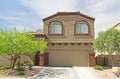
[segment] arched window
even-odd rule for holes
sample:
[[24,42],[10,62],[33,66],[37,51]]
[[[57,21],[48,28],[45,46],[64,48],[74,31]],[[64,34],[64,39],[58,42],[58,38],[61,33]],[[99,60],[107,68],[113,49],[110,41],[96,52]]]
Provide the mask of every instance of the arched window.
[[52,22],[51,21],[49,28],[49,34],[62,34],[62,24],[60,22],[56,21]]
[[77,22],[75,25],[75,34],[88,34],[89,32],[88,24],[84,21],[79,21],[81,22]]

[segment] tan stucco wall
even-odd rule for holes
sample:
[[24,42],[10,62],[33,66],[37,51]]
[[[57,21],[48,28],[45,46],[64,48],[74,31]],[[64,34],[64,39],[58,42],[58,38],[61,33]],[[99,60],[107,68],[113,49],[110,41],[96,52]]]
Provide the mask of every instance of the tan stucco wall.
[[[64,31],[63,29],[64,35],[65,36],[48,36],[49,40],[49,42],[56,43],[62,43],[60,42],[65,43],[72,43],[70,42],[75,43],[79,43],[77,42],[81,43],[85,42],[83,43],[91,43],[91,42],[94,38],[94,21],[92,20],[79,15],[58,15],[60,16],[56,16],[50,19],[45,21],[44,24],[44,33],[48,34],[48,30],[49,22],[54,21],[61,21],[63,23],[63,27]],[[76,21],[81,21],[82,20],[87,21],[89,23],[90,27],[90,35],[88,36],[74,36],[74,25]]]
[[[92,20],[88,18],[78,15],[60,15],[53,17],[45,21],[44,22],[44,34],[45,32],[48,38],[48,40],[47,40],[49,43],[48,49],[49,55],[49,66],[88,66],[89,61],[88,58],[89,53],[91,53],[92,52],[91,47],[92,40],[94,39],[94,20]],[[77,21],[81,21],[82,20],[87,21],[89,24],[90,31],[90,35],[86,36],[74,36],[74,26]],[[63,31],[64,35],[62,36],[49,36],[48,33],[48,27],[50,22],[52,22],[53,21],[58,21],[62,22],[63,26]]]
[[49,66],[88,66],[89,61],[88,60],[88,56],[91,51],[91,45],[89,44],[85,45],[85,44],[78,45],[78,44],[71,45],[71,44],[64,45],[66,44],[60,44],[62,45],[56,44],[54,45],[50,44],[49,47]]
[[[4,56],[0,55],[0,66],[5,65],[10,65],[10,57],[8,56]],[[20,58],[24,61],[33,61],[34,64],[35,62],[35,56],[33,55],[24,55]]]
[[9,58],[11,57],[7,56],[1,56],[0,54],[0,66],[5,65],[10,65],[10,63]]

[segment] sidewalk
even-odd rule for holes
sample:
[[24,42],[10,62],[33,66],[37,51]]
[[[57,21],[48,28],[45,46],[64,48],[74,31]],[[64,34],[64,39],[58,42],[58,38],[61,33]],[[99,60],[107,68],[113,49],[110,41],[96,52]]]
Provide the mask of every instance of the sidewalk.
[[90,69],[92,68],[86,67],[73,67],[73,68],[76,72],[76,73],[79,77],[79,79],[104,79],[92,70]]

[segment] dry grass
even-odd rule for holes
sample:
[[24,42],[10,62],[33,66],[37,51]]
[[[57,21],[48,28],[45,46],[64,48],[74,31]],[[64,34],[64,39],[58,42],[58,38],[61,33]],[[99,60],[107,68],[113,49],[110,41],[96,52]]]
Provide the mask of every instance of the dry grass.
[[36,74],[42,70],[42,68],[35,68],[32,70],[26,69],[25,71],[25,75],[21,76],[17,76],[16,73],[18,73],[14,70],[9,69],[5,70],[0,70],[0,78],[6,77],[9,78],[31,78]]

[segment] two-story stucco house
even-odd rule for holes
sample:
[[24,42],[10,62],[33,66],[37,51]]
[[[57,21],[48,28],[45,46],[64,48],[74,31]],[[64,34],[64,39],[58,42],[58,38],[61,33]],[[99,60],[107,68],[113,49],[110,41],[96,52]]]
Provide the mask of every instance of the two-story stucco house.
[[48,53],[44,61],[44,57],[43,59],[41,54],[40,63],[47,62],[47,65],[52,66],[88,66],[89,64],[89,54],[93,52],[91,49],[92,40],[94,39],[94,21],[95,19],[89,16],[83,14],[79,12],[59,12],[55,14],[50,16],[43,19],[44,27],[42,28],[44,28],[43,32],[44,32],[47,38],[48,44],[48,50],[46,52]]
[[[41,30],[36,31],[38,32],[32,33],[34,34],[36,38],[42,37],[45,38],[48,43],[48,49],[42,52],[38,53],[35,57],[31,57],[35,64],[35,65],[39,65],[44,66],[44,65],[51,66],[89,66],[90,64],[90,62],[94,64],[95,64],[94,59],[95,61],[94,57],[93,59],[89,56],[93,56],[90,54],[94,52],[91,49],[92,40],[94,39],[94,21],[95,19],[89,16],[83,14],[79,12],[59,12],[55,14],[50,16],[43,19],[44,26],[43,27],[43,32],[41,32]],[[2,59],[4,58],[1,56],[0,55],[0,59],[3,58],[1,59],[5,60],[6,63],[11,63],[7,61],[9,60]],[[1,60],[0,62],[0,65],[4,64]],[[24,58],[27,59],[27,57]]]

